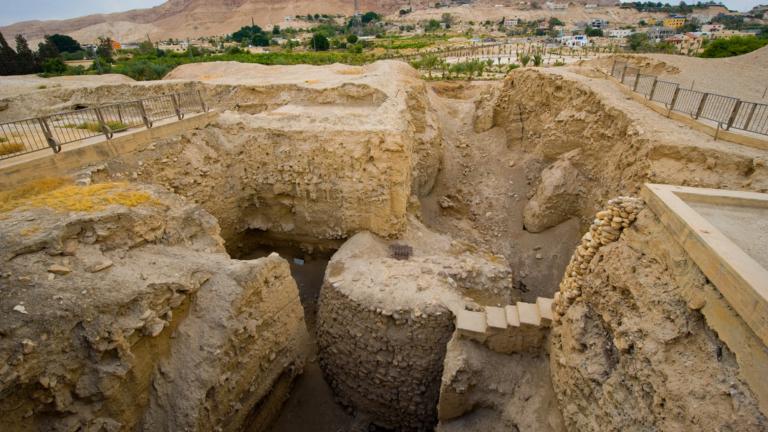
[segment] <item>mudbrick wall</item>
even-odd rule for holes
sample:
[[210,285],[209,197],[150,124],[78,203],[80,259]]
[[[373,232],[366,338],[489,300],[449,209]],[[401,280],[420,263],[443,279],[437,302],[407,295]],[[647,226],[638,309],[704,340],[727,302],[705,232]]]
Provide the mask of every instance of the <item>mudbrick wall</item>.
[[682,249],[671,240],[655,215],[636,199],[623,198],[610,202],[610,208],[600,213],[574,255],[556,299],[556,319],[551,338],[550,357],[552,379],[566,426],[570,429],[617,431],[631,429],[677,431],[710,429],[715,430],[761,431],[768,429],[768,420],[759,408],[759,403],[740,373],[739,360],[708,326],[698,303],[687,301],[683,291],[708,292],[716,291]]
[[381,426],[398,430],[430,430],[436,423],[436,403],[438,398],[443,359],[446,345],[453,331],[453,317],[446,309],[421,313],[417,317],[411,310],[389,311],[385,312],[351,299],[329,283],[324,285],[321,294],[321,313],[318,318],[318,343],[322,350],[320,360],[328,381],[342,403],[370,416],[373,421]]
[[[482,253],[471,246],[453,241],[448,237],[431,232],[410,216],[407,230],[401,239],[389,241],[366,232],[355,235],[338,250],[329,263],[319,301],[317,331],[320,363],[327,379],[341,402],[380,426],[397,430],[431,430],[437,422],[437,405],[446,346],[453,333],[456,312],[466,307],[481,308],[470,298],[474,296],[509,302],[512,295],[511,271],[502,257]],[[410,248],[408,253],[398,259],[392,257],[390,247],[395,245]]]
[[244,423],[263,423],[263,407],[288,395],[272,391],[274,383],[301,372],[307,336],[297,290],[287,263],[276,255],[253,261],[232,261],[224,251],[217,222],[207,211],[157,187],[111,183],[88,186],[42,185],[3,198],[0,214],[0,249],[1,253],[0,296],[0,429],[5,431],[142,430],[239,431]]

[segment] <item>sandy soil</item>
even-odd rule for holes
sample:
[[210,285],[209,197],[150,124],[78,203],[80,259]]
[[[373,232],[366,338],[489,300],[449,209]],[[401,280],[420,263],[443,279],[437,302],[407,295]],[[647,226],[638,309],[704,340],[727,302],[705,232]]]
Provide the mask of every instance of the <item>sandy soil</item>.
[[[711,92],[755,102],[768,103],[768,95],[766,91],[768,87],[768,47],[764,47],[756,51],[740,56],[718,59],[710,59],[664,54],[647,54],[632,56],[622,56],[632,58],[633,62],[641,64],[645,73],[657,74],[662,79],[674,82],[680,83],[682,87],[702,91]],[[597,62],[609,68],[612,60],[606,59]]]
[[36,75],[0,76],[0,98],[3,98],[32,93],[49,89],[57,89],[97,87],[104,85],[134,83],[135,81],[128,76],[117,74],[105,74],[107,75],[62,76],[64,77],[42,78]]
[[479,134],[473,130],[473,115],[475,111],[475,101],[483,91],[499,83],[434,83],[432,103],[436,107],[444,127],[443,164],[432,192],[421,201],[424,220],[431,228],[468,241],[477,242],[506,257],[516,273],[515,279],[525,301],[534,301],[537,296],[551,296],[555,290],[569,257],[579,238],[579,222],[575,219],[536,235],[523,230],[523,212],[534,175],[541,167],[521,148],[508,148],[506,132],[499,127]]

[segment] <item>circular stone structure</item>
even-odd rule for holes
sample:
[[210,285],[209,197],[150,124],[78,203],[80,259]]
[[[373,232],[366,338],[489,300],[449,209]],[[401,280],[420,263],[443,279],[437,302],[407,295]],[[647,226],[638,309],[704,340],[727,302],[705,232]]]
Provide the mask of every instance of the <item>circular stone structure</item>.
[[368,233],[357,234],[341,247],[329,263],[319,301],[317,332],[320,364],[328,381],[342,404],[369,416],[373,424],[390,429],[419,431],[433,429],[437,421],[437,405],[446,347],[453,333],[455,312],[465,307],[463,289],[488,290],[490,295],[508,292],[512,282],[509,269],[503,258],[490,260],[468,252],[466,248],[445,237],[430,232],[412,220],[402,241],[388,242]]

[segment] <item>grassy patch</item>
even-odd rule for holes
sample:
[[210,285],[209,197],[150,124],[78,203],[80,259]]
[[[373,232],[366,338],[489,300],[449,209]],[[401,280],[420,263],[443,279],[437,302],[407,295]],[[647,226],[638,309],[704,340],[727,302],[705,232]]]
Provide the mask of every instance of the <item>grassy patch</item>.
[[128,183],[103,183],[84,186],[67,185],[68,181],[64,179],[53,178],[39,180],[12,190],[0,192],[0,212],[6,212],[17,209],[34,208],[49,208],[56,211],[72,211],[87,212],[103,210],[111,205],[121,205],[129,207],[134,207],[146,203],[156,203],[155,199],[147,192],[137,190]]
[[13,142],[8,142],[4,138],[3,141],[0,141],[0,156],[3,156],[24,151],[26,147],[22,144]]
[[[78,124],[68,124],[63,127],[72,128],[86,130],[96,133],[100,133],[102,132],[100,124],[97,122],[85,122]],[[107,121],[106,124],[113,131],[126,129],[127,125],[119,121]]]

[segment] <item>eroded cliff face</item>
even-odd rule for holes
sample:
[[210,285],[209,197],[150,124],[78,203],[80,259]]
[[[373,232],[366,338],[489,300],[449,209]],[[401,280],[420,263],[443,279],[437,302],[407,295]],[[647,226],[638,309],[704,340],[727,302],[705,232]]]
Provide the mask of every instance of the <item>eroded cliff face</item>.
[[541,162],[543,169],[525,210],[526,221],[536,232],[556,225],[569,217],[580,217],[583,230],[587,228],[595,211],[611,197],[638,192],[644,182],[675,184],[691,186],[764,191],[768,190],[768,171],[764,152],[712,139],[665,118],[632,101],[627,101],[613,89],[602,88],[613,84],[567,71],[543,72],[531,70],[519,70],[511,73],[504,82],[503,88],[479,104],[475,124],[480,130],[499,125],[507,131],[508,147],[521,149]]
[[4,361],[0,374],[0,430],[240,430],[246,419],[260,419],[263,406],[286,397],[285,390],[272,391],[273,385],[302,371],[306,333],[297,290],[285,261],[276,255],[253,261],[234,261],[225,253],[216,220],[203,209],[157,187],[108,183],[88,186],[43,185],[23,191],[17,196],[3,196],[0,229],[2,272],[0,279],[0,357]]
[[660,222],[650,210],[642,210],[629,228],[619,227],[588,250],[593,238],[588,238],[576,261],[580,270],[569,267],[557,299],[556,311],[561,315],[552,332],[550,352],[553,383],[567,427],[572,430],[648,430],[683,431],[700,429],[758,431],[768,429],[768,420],[759,408],[759,402],[742,377],[738,359],[710,328],[700,311],[701,303],[688,301],[686,292],[717,292],[686,254],[666,233]]

